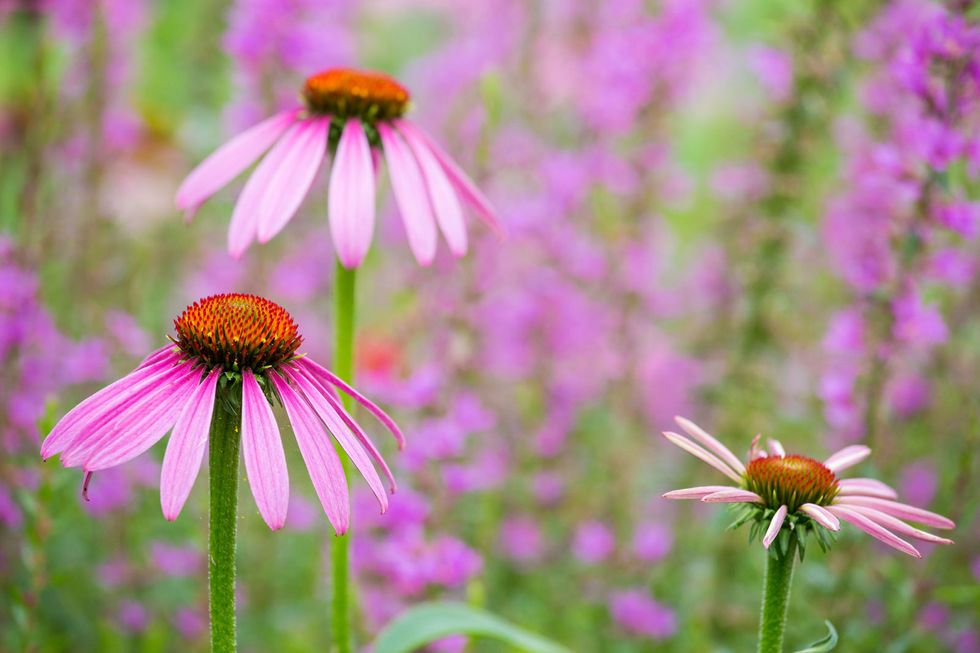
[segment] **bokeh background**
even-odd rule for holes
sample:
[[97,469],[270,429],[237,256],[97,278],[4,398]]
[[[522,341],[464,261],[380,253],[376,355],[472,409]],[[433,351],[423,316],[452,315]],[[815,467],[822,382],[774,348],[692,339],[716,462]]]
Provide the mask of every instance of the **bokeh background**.
[[[359,278],[357,381],[399,419],[410,441],[404,453],[386,450],[401,487],[385,517],[356,481],[354,553],[362,644],[403,608],[428,598],[455,598],[485,607],[582,652],[731,652],[753,650],[764,557],[722,508],[663,501],[664,490],[719,481],[715,473],[661,439],[676,413],[692,417],[741,453],[758,431],[818,459],[846,442],[866,441],[876,452],[858,471],[893,484],[907,501],[954,517],[956,543],[910,560],[848,526],[829,555],[812,546],[794,584],[788,645],[795,649],[823,634],[822,619],[835,622],[845,652],[980,652],[979,378],[980,370],[980,208],[976,181],[980,168],[980,10],[973,1],[787,0],[0,0],[0,651],[206,651],[205,475],[177,523],[163,521],[157,496],[162,444],[132,463],[94,476],[88,504],[80,498],[81,473],[38,458],[41,437],[77,401],[128,370],[163,340],[182,307],[208,293],[244,289],[283,303],[301,325],[308,353],[329,362],[333,256],[326,223],[325,178],[281,236],[235,262],[224,251],[227,226],[241,180],[209,202],[188,226],[173,208],[174,190],[190,168],[231,135],[295,100],[304,77],[329,66],[354,65],[393,73],[413,91],[413,115],[473,174],[498,208],[510,236],[501,243],[472,216],[471,253],[456,261],[443,249],[432,268],[420,269],[411,256],[388,189],[382,193],[378,236]],[[329,648],[329,528],[288,436],[293,491],[287,530],[270,533],[243,489],[240,528],[240,638],[242,651],[309,651]],[[434,651],[500,651],[499,645],[450,637]]]

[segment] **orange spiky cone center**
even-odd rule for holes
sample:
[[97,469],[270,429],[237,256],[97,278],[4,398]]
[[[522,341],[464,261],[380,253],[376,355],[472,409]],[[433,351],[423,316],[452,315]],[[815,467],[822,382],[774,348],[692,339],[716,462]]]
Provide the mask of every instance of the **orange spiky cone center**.
[[226,371],[238,371],[247,367],[256,373],[292,359],[302,340],[297,326],[287,311],[277,304],[255,295],[234,293],[210,296],[187,307],[174,323],[177,335],[175,343],[186,355],[196,358],[209,369],[219,366]]
[[745,484],[747,489],[759,495],[768,507],[776,509],[783,505],[792,513],[805,503],[813,503],[817,505],[829,505],[839,491],[838,481],[834,473],[819,461],[804,456],[790,455],[788,456],[771,456],[756,458],[747,465],[745,475]]
[[326,70],[309,77],[304,84],[302,94],[308,109],[313,113],[330,115],[342,118],[353,117],[370,122],[400,118],[407,109],[410,97],[408,91],[394,79],[382,73],[341,68]]

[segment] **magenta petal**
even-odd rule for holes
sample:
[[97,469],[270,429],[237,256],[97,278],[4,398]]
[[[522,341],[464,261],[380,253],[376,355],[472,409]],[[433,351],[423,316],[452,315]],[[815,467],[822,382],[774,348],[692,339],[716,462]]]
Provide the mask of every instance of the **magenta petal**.
[[270,405],[251,370],[246,368],[242,374],[243,384],[241,435],[242,451],[249,483],[260,513],[269,527],[274,530],[282,528],[286,520],[289,496],[289,484],[285,457],[279,430]]
[[329,184],[328,209],[331,234],[338,257],[345,267],[352,268],[359,266],[369,249],[373,235],[375,216],[375,181],[370,144],[359,119],[348,119],[341,136],[334,161]]
[[177,419],[163,459],[160,486],[162,511],[167,520],[175,520],[181,511],[200,469],[203,456],[208,442],[215,401],[217,383],[221,373],[221,368],[214,368],[195,390]]
[[835,503],[842,505],[870,507],[899,518],[916,522],[943,529],[951,529],[955,527],[955,522],[943,516],[933,512],[898,502],[873,497],[855,496],[841,496],[836,499]]
[[273,177],[259,207],[258,230],[258,239],[261,244],[267,242],[279,232],[295,214],[310,189],[326,153],[329,124],[329,118],[316,118],[305,121],[301,128],[302,132],[299,141],[282,162]]
[[788,511],[787,506],[783,505],[776,511],[764,536],[762,542],[764,547],[768,549],[778,534],[783,524]]
[[390,180],[412,251],[419,263],[424,266],[431,264],[435,256],[437,243],[436,227],[424,180],[419,170],[415,159],[399,134],[385,123],[379,123],[378,128],[388,166]]
[[306,402],[277,374],[269,374],[271,379],[285,408],[297,441],[300,451],[321,504],[331,524],[337,534],[343,534],[348,530],[350,519],[349,494],[347,482],[341,462],[319,419]]
[[236,258],[240,257],[256,237],[257,233],[262,202],[277,172],[297,146],[301,144],[305,120],[293,124],[262,160],[248,179],[235,205],[231,218],[228,236],[229,253]]
[[283,133],[296,120],[297,109],[289,109],[269,118],[238,135],[219,148],[198,165],[181,184],[176,195],[176,205],[179,210],[191,211],[228,183],[258,159]]
[[919,551],[909,543],[895,535],[866,516],[855,510],[843,506],[835,505],[827,509],[841,519],[847,521],[881,541],[902,552],[917,558],[921,558]]
[[427,144],[414,129],[403,127],[410,124],[400,120],[398,124],[401,133],[413,153],[421,171],[436,218],[437,223],[445,238],[452,253],[456,256],[463,256],[467,250],[467,235],[461,207],[457,195],[444,170]]
[[469,177],[440,146],[417,126],[404,120],[400,120],[397,124],[402,133],[408,130],[413,132],[424,142],[440,164],[454,187],[465,201],[471,206],[499,237],[503,237],[505,233],[496,212],[492,207],[489,201]]

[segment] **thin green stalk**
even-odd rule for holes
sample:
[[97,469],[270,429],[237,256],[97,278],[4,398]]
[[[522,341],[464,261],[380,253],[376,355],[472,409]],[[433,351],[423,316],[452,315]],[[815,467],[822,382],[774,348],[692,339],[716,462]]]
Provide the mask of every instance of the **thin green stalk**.
[[782,555],[768,555],[767,566],[763,592],[760,625],[758,653],[782,653],[785,629],[796,554],[796,540],[790,537],[787,549]]
[[219,389],[213,414],[209,442],[210,524],[209,545],[209,599],[211,630],[211,653],[234,653],[236,649],[235,596],[235,571],[240,430],[241,384],[237,383],[229,389]]
[[[353,382],[353,364],[355,309],[356,269],[347,269],[338,261],[335,272],[334,285],[334,322],[335,326],[334,371],[338,376],[348,382]],[[351,594],[349,574],[349,559],[350,533],[335,537],[331,549],[333,581],[333,612],[334,650],[338,653],[348,653],[352,652],[351,611]],[[349,469],[349,464],[345,455],[341,454],[346,476]],[[346,395],[342,395],[345,407],[351,410],[351,401]]]

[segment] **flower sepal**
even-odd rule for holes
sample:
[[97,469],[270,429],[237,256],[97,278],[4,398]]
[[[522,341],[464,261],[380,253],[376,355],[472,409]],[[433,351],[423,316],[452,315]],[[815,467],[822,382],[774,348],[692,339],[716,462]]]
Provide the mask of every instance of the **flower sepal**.
[[[769,554],[781,558],[789,549],[790,537],[796,540],[798,554],[801,563],[805,556],[807,541],[810,535],[815,536],[818,545],[824,553],[829,551],[835,540],[835,534],[822,527],[807,515],[796,512],[787,514],[779,533],[769,547]],[[776,515],[776,510],[757,504],[745,504],[735,506],[736,517],[727,528],[732,531],[751,521],[749,540],[750,545],[762,537]]]

